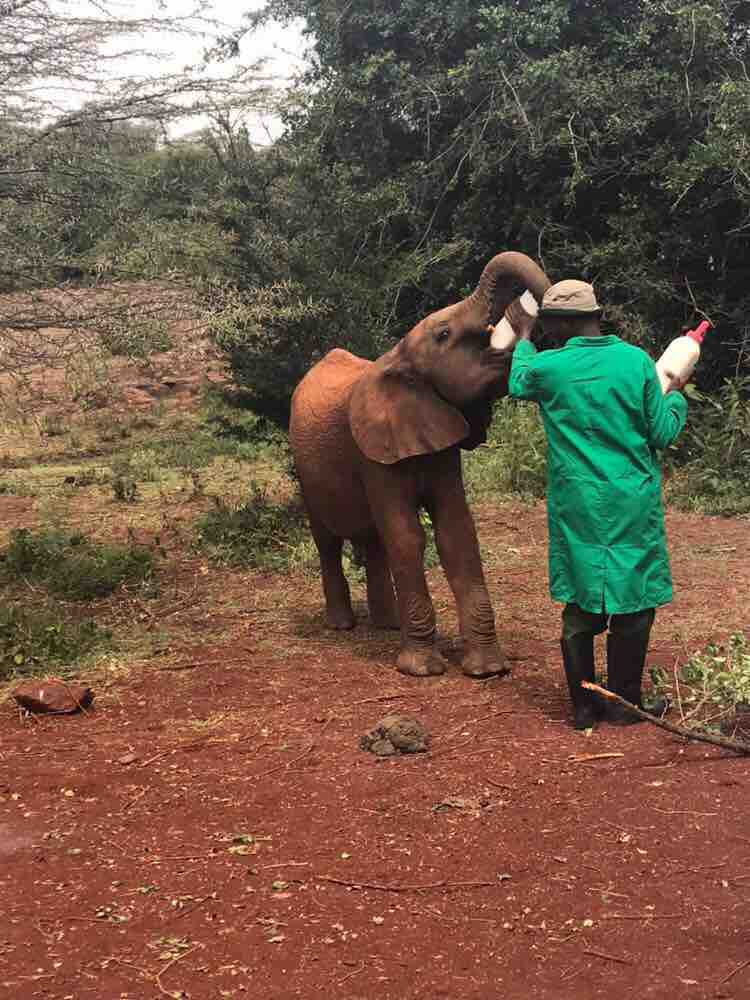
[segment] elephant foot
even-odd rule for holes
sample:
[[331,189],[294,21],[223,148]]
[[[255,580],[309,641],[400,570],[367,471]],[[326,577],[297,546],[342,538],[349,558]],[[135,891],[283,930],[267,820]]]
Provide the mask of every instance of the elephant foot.
[[328,608],[326,612],[326,622],[329,628],[340,630],[350,630],[354,628],[356,620],[351,609],[342,608],[340,609],[334,609]]
[[499,646],[495,646],[475,648],[470,649],[464,656],[461,663],[462,672],[467,676],[477,679],[483,679],[495,676],[501,676],[510,672],[510,665]]
[[397,658],[397,669],[406,675],[419,677],[438,676],[445,672],[446,666],[435,647],[431,646],[422,647],[408,646],[401,649]]

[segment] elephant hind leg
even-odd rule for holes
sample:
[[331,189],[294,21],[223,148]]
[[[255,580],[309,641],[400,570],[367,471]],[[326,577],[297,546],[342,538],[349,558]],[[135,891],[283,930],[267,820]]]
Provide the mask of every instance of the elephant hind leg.
[[326,605],[326,618],[328,626],[340,630],[352,629],[355,624],[355,617],[352,608],[349,586],[342,568],[341,557],[344,540],[334,535],[320,522],[310,515],[310,527],[319,555],[323,588]]
[[367,597],[371,624],[376,628],[400,629],[400,617],[386,552],[381,540],[377,535],[373,535],[362,544],[365,560],[367,579]]

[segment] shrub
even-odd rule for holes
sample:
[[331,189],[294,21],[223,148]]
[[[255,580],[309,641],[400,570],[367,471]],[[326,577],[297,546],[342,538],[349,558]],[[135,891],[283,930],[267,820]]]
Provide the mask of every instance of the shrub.
[[29,676],[46,670],[52,663],[57,667],[71,664],[98,648],[108,645],[111,640],[111,632],[100,628],[93,620],[74,623],[60,621],[58,617],[49,612],[35,612],[25,611],[13,606],[0,606],[0,681],[6,681],[15,676]]
[[260,569],[287,570],[294,561],[294,550],[308,540],[309,530],[302,506],[298,498],[284,502],[275,502],[262,487],[254,485],[250,496],[246,503],[238,507],[229,507],[219,497],[215,498],[215,509],[200,518],[197,525],[199,542],[215,557],[230,564]]
[[243,293],[231,290],[226,291],[220,304],[211,313],[208,324],[209,334],[226,357],[236,383],[244,387],[256,410],[282,426],[286,426],[289,418],[289,403],[294,387],[306,372],[334,343],[330,342],[330,329],[334,311],[331,303],[307,294],[303,287],[293,282],[286,281]]
[[2,553],[4,577],[8,580],[28,579],[39,582],[51,593],[68,600],[85,601],[107,596],[126,583],[142,585],[153,581],[154,570],[152,553],[149,549],[133,545],[95,544],[80,534],[73,534],[51,529],[33,532],[28,529],[19,529],[12,532],[10,544]]
[[703,725],[731,713],[739,706],[750,705],[750,645],[743,633],[738,632],[731,635],[725,644],[708,644],[702,652],[695,652],[682,668],[678,676],[679,686],[679,700],[673,678],[658,669],[652,668],[651,677],[655,688],[659,691],[669,693],[672,700],[680,703],[682,707],[682,722],[691,725]]
[[750,377],[726,381],[711,397],[695,390],[690,390],[690,412],[687,425],[680,439],[668,453],[669,469],[667,495],[668,501],[680,508],[708,514],[750,514]]
[[252,409],[252,399],[247,392],[234,390],[212,390],[206,392],[203,399],[202,416],[205,424],[216,438],[232,441],[262,445],[284,445],[286,436],[279,427],[267,418],[256,414]]
[[146,360],[153,354],[169,351],[175,346],[174,340],[169,332],[168,325],[164,320],[148,315],[142,318],[137,315],[137,309],[133,307],[122,312],[99,318],[99,342],[109,354],[136,360]]
[[472,452],[463,454],[464,476],[468,494],[473,497],[481,497],[486,495],[515,493],[527,499],[544,497],[546,490],[546,442],[538,408],[534,403],[517,402],[504,397],[496,404],[486,443]]

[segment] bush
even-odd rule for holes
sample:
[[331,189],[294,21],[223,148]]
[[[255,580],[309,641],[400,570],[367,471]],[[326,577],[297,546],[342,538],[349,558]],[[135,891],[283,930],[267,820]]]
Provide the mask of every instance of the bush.
[[152,581],[154,573],[153,556],[150,550],[140,546],[100,545],[92,542],[80,534],[71,534],[58,530],[43,530],[35,533],[26,528],[12,531],[10,544],[2,553],[5,580],[31,580],[41,583],[49,592],[67,600],[84,601],[107,596],[125,584],[143,585]]
[[289,403],[293,389],[310,367],[334,345],[329,339],[333,307],[329,302],[314,299],[300,286],[292,282],[283,282],[243,293],[229,290],[209,320],[209,332],[220,351],[225,354],[236,383],[244,387],[255,409],[283,427],[289,423]]
[[669,693],[671,699],[682,705],[682,724],[695,725],[710,725],[721,717],[729,715],[739,707],[750,705],[750,646],[744,634],[738,632],[731,635],[725,644],[708,644],[703,651],[694,653],[679,672],[679,700],[673,678],[659,669],[651,668],[651,679],[657,691]]
[[254,484],[249,500],[240,507],[229,507],[219,497],[215,498],[215,509],[200,518],[197,525],[199,541],[214,557],[233,565],[270,570],[288,570],[295,562],[295,550],[309,540],[309,527],[299,499],[278,503],[271,499],[266,490]]
[[150,316],[141,319],[137,314],[137,307],[131,307],[122,314],[116,313],[99,319],[99,342],[110,355],[136,360],[148,360],[151,355],[169,351],[175,346],[174,340],[170,334],[166,321]]
[[690,390],[690,412],[687,425],[680,439],[669,453],[670,474],[667,483],[667,499],[676,507],[701,513],[734,515],[750,513],[750,377],[725,381],[722,387],[710,396]]
[[247,392],[232,390],[210,390],[204,395],[202,413],[204,422],[215,437],[224,441],[258,445],[285,445],[286,436],[277,425],[268,419],[252,411],[252,398]]
[[45,671],[53,662],[57,668],[73,663],[96,649],[108,645],[111,639],[111,632],[101,629],[95,622],[63,623],[52,613],[23,611],[16,607],[6,605],[0,608],[0,681],[6,681],[16,676],[28,676]]
[[514,401],[504,397],[496,404],[486,443],[473,451],[463,454],[464,475],[467,491],[471,497],[477,498],[489,495],[515,493],[526,499],[544,498],[546,490],[546,442],[537,404]]

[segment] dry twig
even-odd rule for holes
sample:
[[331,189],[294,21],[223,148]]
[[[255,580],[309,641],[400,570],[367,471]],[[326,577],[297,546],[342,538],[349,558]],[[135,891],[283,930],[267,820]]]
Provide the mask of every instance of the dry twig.
[[724,984],[734,977],[734,976],[745,968],[750,966],[750,959],[744,961],[733,970],[725,977],[717,983],[717,986],[720,986]]
[[324,875],[315,875],[316,880],[323,881],[356,889],[368,889],[380,891],[397,893],[413,891],[425,891],[435,889],[491,887],[501,884],[495,881],[473,882],[452,882],[442,881],[421,885],[388,885],[344,880]]
[[600,958],[604,960],[626,965],[632,965],[633,963],[631,960],[625,959],[602,952],[592,949],[584,949],[582,954],[585,954]]
[[618,695],[596,684],[584,681],[582,686],[611,701],[616,702],[646,721],[650,722],[660,728],[689,740],[707,743],[745,755],[750,755],[750,744],[726,737],[722,737],[697,731],[670,723],[647,712]]

